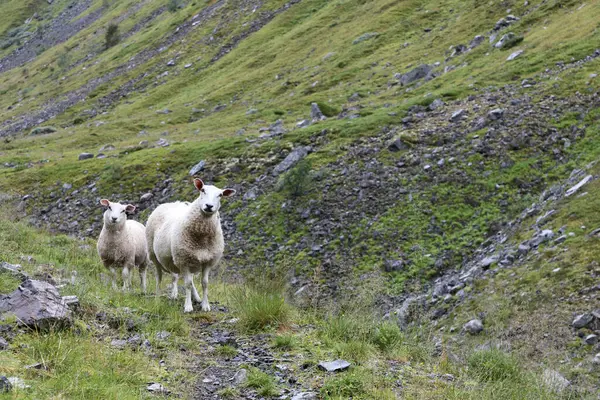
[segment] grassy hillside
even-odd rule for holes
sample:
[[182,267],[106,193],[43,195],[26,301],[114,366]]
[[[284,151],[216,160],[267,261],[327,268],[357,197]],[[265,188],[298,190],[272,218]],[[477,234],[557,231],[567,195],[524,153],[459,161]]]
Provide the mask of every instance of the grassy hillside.
[[[599,122],[597,85],[600,2],[546,0],[493,2],[408,0],[174,1],[6,1],[0,21],[0,197],[3,201],[1,261],[17,262],[31,254],[36,261],[25,267],[31,273],[49,263],[66,275],[77,269],[81,284],[63,289],[80,297],[82,306],[75,329],[60,336],[17,333],[7,354],[0,351],[0,375],[20,375],[23,367],[48,357],[39,348],[57,356],[62,337],[78,350],[44,370],[26,370],[24,378],[37,384],[17,396],[36,398],[59,392],[65,397],[144,397],[144,382],[159,381],[183,397],[208,396],[207,386],[221,397],[244,395],[242,387],[209,386],[203,379],[223,381],[245,366],[259,387],[275,384],[276,390],[314,390],[326,398],[348,398],[351,389],[357,398],[514,398],[587,397],[597,390],[598,369],[589,360],[600,348],[586,345],[569,326],[574,315],[594,310],[595,252],[595,180],[586,186],[587,196],[546,200],[579,169],[597,176]],[[227,247],[215,298],[224,306],[215,313],[181,316],[178,302],[110,291],[103,283],[93,241],[101,227],[100,197],[137,204],[142,223],[160,202],[194,199],[189,169],[203,159],[207,164],[198,176],[217,185],[237,188],[239,196],[225,203],[222,215]],[[498,263],[466,284],[463,294],[438,299],[433,294],[440,282],[499,252],[511,253],[510,263]],[[277,295],[260,304],[286,314],[266,323],[267,336],[248,331],[247,320],[261,316],[241,306],[246,296],[260,296],[260,280],[275,281]],[[136,332],[153,346],[149,352],[113,349],[109,342],[134,335],[121,326],[108,327],[96,314],[123,316],[143,319]],[[523,257],[516,249],[543,227],[536,220],[553,207],[545,226],[574,233],[563,242],[543,245]],[[330,376],[318,372],[315,363],[329,357],[344,357],[356,364],[349,373]],[[552,395],[541,377],[546,367],[559,371],[571,381],[571,390]],[[474,337],[460,333],[463,324],[476,316],[484,320],[485,333]],[[281,174],[275,169],[288,155],[305,147],[306,157]],[[238,348],[210,342],[224,331],[233,330]],[[414,297],[409,318],[396,328],[394,313]],[[273,359],[293,360],[289,369],[280,369],[260,358],[263,347]],[[72,386],[77,362],[94,380]],[[118,25],[118,44],[106,47],[106,32],[110,23]],[[158,346],[152,341],[162,329],[172,333],[169,342]],[[426,68],[425,77],[403,84],[415,68]],[[311,122],[313,102],[328,118]],[[514,39],[501,50],[493,45],[510,32]],[[3,280],[0,292],[6,293],[16,282]],[[97,350],[97,365],[82,355]],[[78,160],[81,153],[92,153],[93,159]],[[103,365],[118,365],[121,371],[107,370]],[[380,322],[389,310],[392,322]],[[483,343],[489,350],[474,352]]]

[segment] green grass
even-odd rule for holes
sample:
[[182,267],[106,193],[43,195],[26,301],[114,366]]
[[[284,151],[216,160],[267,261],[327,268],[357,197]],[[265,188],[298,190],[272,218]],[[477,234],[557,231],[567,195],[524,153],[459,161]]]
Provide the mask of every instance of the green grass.
[[517,360],[509,354],[497,349],[477,351],[469,356],[468,361],[469,373],[481,381],[504,381],[509,380],[512,382],[518,382],[521,378],[522,373],[521,368]]
[[257,368],[250,368],[248,374],[246,385],[247,387],[255,389],[259,395],[269,397],[276,396],[279,392],[276,385],[274,377],[262,371]]
[[292,321],[293,315],[293,310],[284,298],[283,288],[279,286],[279,282],[271,285],[258,287],[251,285],[244,286],[237,289],[232,293],[231,300],[233,308],[240,318],[239,324],[247,330],[253,332],[277,328],[284,327]]

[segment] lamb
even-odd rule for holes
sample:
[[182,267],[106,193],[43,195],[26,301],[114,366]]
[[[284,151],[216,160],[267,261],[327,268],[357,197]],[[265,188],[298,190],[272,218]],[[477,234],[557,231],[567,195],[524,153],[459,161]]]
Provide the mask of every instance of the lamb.
[[[200,192],[199,196],[193,203],[179,202],[162,204],[153,211],[148,220],[146,227],[146,234],[150,258],[156,266],[157,272],[157,296],[163,271],[173,273],[172,298],[177,297],[177,281],[179,274],[184,278],[185,296],[184,313],[193,311],[191,295],[196,302],[201,302],[201,308],[203,312],[211,311],[208,299],[208,279],[210,270],[217,265],[223,254],[224,242],[219,213],[221,198],[233,195],[236,191],[232,189],[220,189],[211,185],[205,185],[201,179],[194,179],[194,185]],[[201,300],[193,281],[193,275],[202,271],[202,280],[203,296]]]
[[128,214],[134,213],[136,207],[130,204],[126,205],[111,202],[104,198],[99,203],[106,208],[103,218],[104,224],[97,243],[98,253],[105,267],[111,271],[113,289],[117,290],[117,269],[122,269],[123,290],[128,290],[131,285],[131,275],[135,267],[139,267],[142,291],[146,293],[146,268],[149,262],[144,225],[136,221],[126,219]]

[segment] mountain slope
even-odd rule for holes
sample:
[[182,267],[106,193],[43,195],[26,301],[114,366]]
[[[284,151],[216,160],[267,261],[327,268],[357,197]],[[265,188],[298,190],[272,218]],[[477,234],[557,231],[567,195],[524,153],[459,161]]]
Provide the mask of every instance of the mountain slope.
[[[96,237],[101,227],[100,197],[138,203],[142,222],[160,202],[195,198],[188,171],[201,160],[206,164],[197,175],[220,186],[234,186],[241,195],[224,206],[222,219],[226,236],[225,280],[252,281],[265,276],[286,279],[296,305],[338,312],[360,297],[377,316],[405,307],[421,310],[400,318],[400,325],[421,324],[431,330],[457,328],[480,311],[498,316],[497,328],[485,339],[510,337],[516,345],[541,356],[531,366],[553,365],[571,349],[567,315],[587,309],[588,262],[576,254],[591,244],[579,235],[564,242],[577,260],[569,276],[546,277],[545,250],[531,259],[504,266],[492,279],[486,271],[460,299],[431,297],[441,284],[478,264],[499,236],[514,245],[532,235],[518,217],[550,189],[565,184],[573,172],[598,159],[598,30],[599,2],[547,0],[524,2],[338,0],[241,1],[55,1],[51,4],[8,2],[15,12],[0,20],[3,48],[0,52],[0,159],[0,192],[17,214],[35,226],[80,236]],[[529,307],[534,307],[537,322],[554,307],[559,311],[545,328],[534,327],[537,336],[556,326],[559,337],[551,348],[532,349],[513,331]],[[576,349],[562,372],[577,375],[575,394],[593,393],[597,371],[587,377],[577,372],[576,359],[589,364],[588,349]],[[519,290],[530,291],[540,282],[573,302],[570,306],[544,294],[531,295],[530,305],[521,304]],[[109,23],[118,24],[120,42],[106,49],[105,36]],[[558,205],[565,215],[584,206],[570,198]],[[476,341],[460,338],[457,352],[470,352]],[[554,231],[568,218],[555,212]],[[489,290],[502,294],[483,299]],[[79,160],[83,152],[94,158]],[[561,279],[573,281],[563,288]]]

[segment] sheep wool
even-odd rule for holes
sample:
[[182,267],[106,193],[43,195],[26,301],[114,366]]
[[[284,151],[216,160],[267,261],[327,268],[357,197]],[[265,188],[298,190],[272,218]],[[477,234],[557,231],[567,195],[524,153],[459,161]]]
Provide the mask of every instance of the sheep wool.
[[113,289],[117,289],[117,271],[121,270],[123,282],[123,290],[128,290],[131,285],[131,276],[135,266],[139,268],[142,292],[146,293],[146,269],[149,263],[147,245],[144,225],[136,221],[127,219],[127,214],[135,212],[135,206],[116,203],[104,199],[99,203],[106,208],[104,215],[104,224],[97,243],[98,253],[105,267],[111,271]]
[[[171,294],[172,299],[177,296],[177,280],[179,275],[183,276],[186,295],[184,309],[185,313],[193,311],[192,300],[192,294],[195,301],[201,303],[202,311],[209,311],[210,307],[208,299],[208,280],[210,269],[217,265],[223,255],[224,247],[224,242],[219,213],[221,198],[233,195],[236,191],[232,189],[220,189],[211,185],[206,185],[199,179],[195,179],[194,184],[200,192],[199,196],[193,203],[181,202],[163,204],[156,208],[150,216],[147,223],[146,232],[150,258],[156,266],[157,272],[157,295],[159,291],[159,287],[163,272],[173,273],[173,282]],[[200,298],[193,281],[193,275],[202,271],[203,298]]]

